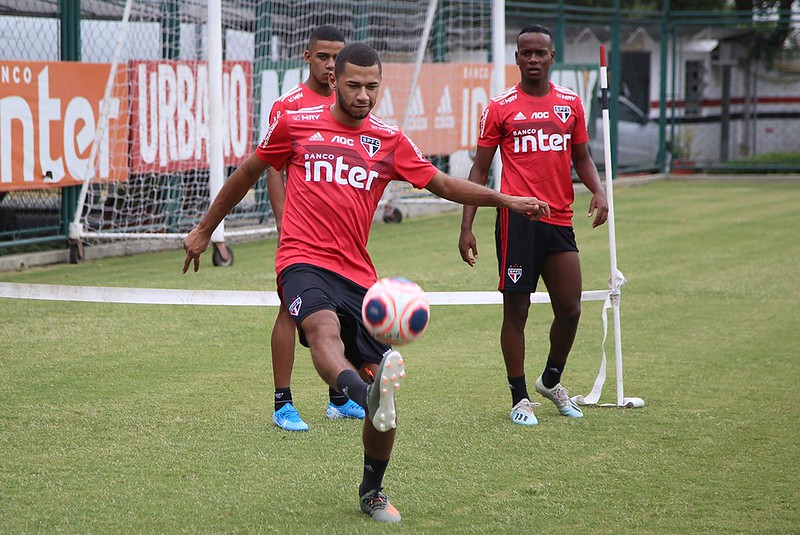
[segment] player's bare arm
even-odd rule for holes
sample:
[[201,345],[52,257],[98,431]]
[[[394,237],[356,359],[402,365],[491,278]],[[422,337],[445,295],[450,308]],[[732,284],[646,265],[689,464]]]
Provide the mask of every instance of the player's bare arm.
[[213,231],[236,204],[240,202],[268,166],[268,165],[252,153],[236,170],[228,179],[218,194],[211,206],[198,224],[187,236],[184,240],[184,248],[186,256],[182,272],[186,273],[190,264],[194,263],[194,272],[198,271],[200,264],[200,256],[208,247]]
[[286,190],[285,189],[284,174],[282,170],[277,170],[270,167],[267,171],[266,181],[269,200],[275,218],[277,231],[279,236],[281,231],[282,223],[282,218],[284,210]]
[[608,203],[605,191],[600,180],[596,167],[590,155],[588,148],[588,143],[583,143],[572,146],[572,159],[575,170],[580,180],[593,194],[589,204],[588,217],[594,216],[592,227],[598,227],[606,222],[608,215]]
[[[474,220],[477,210],[477,206],[464,205],[462,215],[461,230],[458,245],[459,251],[463,261],[471,266],[475,265],[478,255],[477,244],[476,239],[472,230]],[[488,175],[497,147],[484,147],[478,146],[468,178],[469,181],[485,187],[488,179]]]
[[466,205],[477,206],[487,206],[507,208],[521,214],[530,219],[537,220],[550,214],[549,204],[534,197],[516,197],[500,193],[494,190],[467,180],[457,179],[438,171],[426,188],[437,196]]

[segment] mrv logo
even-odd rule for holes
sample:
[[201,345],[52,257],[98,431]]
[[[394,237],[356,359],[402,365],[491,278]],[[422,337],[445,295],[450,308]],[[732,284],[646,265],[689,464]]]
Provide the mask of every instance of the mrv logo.
[[512,134],[514,141],[513,149],[514,153],[522,153],[542,151],[551,151],[562,152],[567,150],[571,134],[567,134],[553,133],[549,134],[540,129],[531,128],[531,129],[514,130]]
[[373,181],[379,176],[376,171],[368,170],[360,166],[345,164],[343,155],[336,157],[331,154],[323,154],[306,154],[305,169],[305,181],[310,182],[333,182],[344,186],[348,185],[354,188],[369,191]]

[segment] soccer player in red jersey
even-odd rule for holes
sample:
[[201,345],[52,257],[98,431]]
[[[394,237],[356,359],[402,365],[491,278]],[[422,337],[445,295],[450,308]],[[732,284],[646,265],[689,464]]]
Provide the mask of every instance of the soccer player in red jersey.
[[[207,249],[212,231],[249,190],[267,167],[287,168],[286,199],[280,243],[275,256],[280,298],[298,327],[301,343],[310,347],[312,360],[321,378],[366,410],[363,428],[364,468],[359,493],[361,510],[380,522],[400,522],[401,516],[382,492],[383,480],[394,443],[396,423],[395,394],[405,376],[402,355],[369,336],[361,320],[361,305],[366,291],[378,278],[366,247],[373,217],[382,193],[391,180],[403,180],[449,200],[469,205],[501,207],[534,219],[551,215],[547,204],[533,197],[515,197],[444,174],[427,161],[415,144],[398,129],[371,115],[381,83],[381,61],[376,51],[363,43],[345,45],[337,57],[331,84],[336,94],[335,104],[289,112],[274,121],[257,149],[229,178],[202,219],[183,241],[186,254],[183,271],[193,264],[197,271],[201,253]],[[365,364],[376,379],[370,384],[360,376],[358,370]]]
[[[582,411],[570,398],[560,380],[577,331],[581,309],[582,280],[578,252],[572,225],[574,193],[571,174],[571,162],[580,179],[593,195],[589,204],[588,216],[594,215],[593,228],[606,222],[608,211],[607,198],[588,150],[588,139],[583,106],[576,92],[549,82],[549,71],[556,57],[549,29],[537,25],[524,28],[518,35],[515,57],[521,74],[521,83],[491,100],[481,117],[477,151],[468,179],[478,184],[485,184],[493,157],[499,145],[503,165],[500,191],[514,195],[536,196],[549,204],[552,214],[537,221],[529,221],[504,208],[498,210],[495,235],[500,280],[499,289],[503,295],[503,318],[501,330],[501,346],[512,396],[511,421],[517,424],[532,425],[538,424],[527,390],[525,378],[525,328],[529,313],[531,292],[535,292],[539,278],[543,280],[550,296],[554,317],[550,330],[550,348],[543,374],[535,380],[535,390],[556,404],[561,414],[570,417],[582,417]],[[462,258],[470,267],[475,264],[478,253],[472,227],[477,207],[464,206],[458,247]]]
[[[286,112],[314,106],[334,104],[335,96],[328,79],[333,70],[337,54],[345,44],[344,35],[338,30],[330,26],[320,26],[311,33],[303,58],[309,66],[308,78],[283,95],[273,104],[269,118],[271,123]],[[279,427],[288,431],[308,431],[308,425],[301,417],[294,405],[290,386],[295,354],[295,324],[285,308],[280,306],[271,335],[271,347],[274,387],[274,408],[273,421]],[[284,170],[267,169],[267,187],[279,235],[281,230],[285,199]],[[329,387],[329,403],[326,409],[326,415],[329,419],[346,418],[364,419],[364,409],[333,388]]]

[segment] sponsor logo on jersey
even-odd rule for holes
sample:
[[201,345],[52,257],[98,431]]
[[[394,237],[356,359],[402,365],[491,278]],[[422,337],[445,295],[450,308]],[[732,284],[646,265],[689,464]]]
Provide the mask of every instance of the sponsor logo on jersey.
[[290,305],[288,309],[291,316],[298,316],[299,314],[300,309],[302,305],[302,300],[300,296],[298,296]]
[[531,115],[530,119],[548,119],[550,116],[549,112],[545,111],[533,111]]
[[503,99],[498,102],[501,105],[505,105],[514,102],[517,98],[517,94],[513,94],[507,98]]
[[520,153],[536,152],[540,151],[545,152],[550,151],[563,152],[568,150],[568,143],[571,138],[571,134],[567,133],[547,133],[542,129],[530,128],[532,129],[517,130],[512,133],[513,137],[513,153]]
[[373,182],[378,176],[378,172],[358,165],[352,165],[345,163],[345,157],[326,153],[307,153],[305,157],[304,169],[306,182],[318,182],[335,183],[342,186],[348,186],[369,191]]
[[568,106],[553,106],[554,113],[562,120],[565,124],[571,115],[571,108]]
[[511,265],[507,270],[508,277],[512,280],[512,282],[516,284],[521,277],[523,272],[522,267]]
[[291,115],[293,121],[311,121],[318,120],[321,116],[318,114],[303,114],[297,113]]
[[576,100],[577,97],[574,95],[568,95],[558,92],[556,92],[556,96],[561,99],[564,100],[568,101],[572,101]]
[[516,121],[522,121],[527,119],[526,115],[524,114],[521,111],[517,113],[513,120]]
[[370,156],[374,156],[380,150],[381,144],[381,140],[376,138],[371,137],[366,135],[361,135],[360,140],[361,144]]
[[304,93],[300,92],[294,95],[293,95],[286,100],[288,102],[293,102],[299,100],[303,98],[303,94]]
[[355,146],[354,145],[354,140],[348,137],[340,135],[334,135],[331,142],[351,147]]
[[309,140],[307,141],[316,142],[324,142],[325,140],[324,136],[318,131],[307,139]]

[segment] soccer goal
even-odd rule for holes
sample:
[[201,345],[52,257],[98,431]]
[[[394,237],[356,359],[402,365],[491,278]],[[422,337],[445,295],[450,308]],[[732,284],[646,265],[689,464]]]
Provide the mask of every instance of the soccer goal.
[[[92,61],[110,64],[108,81],[94,135],[92,148],[70,232],[72,261],[83,259],[82,245],[121,240],[146,243],[145,248],[159,248],[159,243],[179,241],[196,224],[227,177],[250,153],[265,131],[272,102],[307,77],[308,71],[302,59],[310,31],[324,23],[340,28],[348,41],[365,41],[379,51],[385,64],[382,92],[375,112],[389,123],[400,125],[439,166],[461,165],[462,177],[475,136],[476,120],[490,93],[488,61],[490,3],[477,1],[429,2],[402,0],[372,2],[344,1],[318,3],[309,1],[203,0],[127,0],[123,6],[113,4],[106,19],[86,21],[83,27],[84,53]],[[263,176],[213,235],[215,266],[232,262],[231,249],[223,244],[228,237],[269,234],[276,230]],[[408,188],[392,188],[386,198],[415,197]]]

